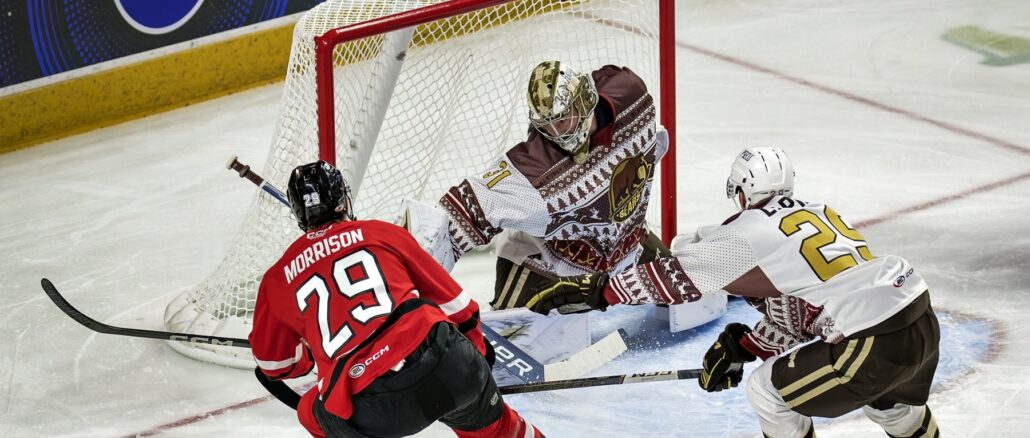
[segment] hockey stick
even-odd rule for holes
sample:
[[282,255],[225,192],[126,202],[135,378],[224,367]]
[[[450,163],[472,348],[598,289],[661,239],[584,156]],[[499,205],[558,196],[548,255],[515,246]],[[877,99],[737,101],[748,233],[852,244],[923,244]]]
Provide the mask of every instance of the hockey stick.
[[701,369],[684,369],[682,370],[675,370],[605,376],[522,384],[498,387],[503,395],[588,387],[640,383],[662,381],[695,379],[700,375]]
[[[74,320],[89,329],[99,333],[164,340],[201,343],[237,347],[250,347],[249,341],[245,339],[210,336],[120,327],[113,326],[99,322],[80,312],[65,299],[50,280],[43,278],[40,283],[44,291],[57,307]],[[595,386],[612,385],[667,380],[680,380],[698,377],[700,370],[680,370],[621,375],[530,383],[500,387],[501,394],[513,394]],[[296,393],[291,395],[281,391],[282,382],[269,380],[262,375],[258,375],[258,381],[275,396],[289,406],[295,407]],[[593,345],[607,348],[613,336],[609,336]],[[567,361],[547,365],[556,365],[566,363],[573,363],[573,358]],[[617,354],[626,349],[623,343],[621,349],[616,348]],[[545,366],[538,368],[542,374]],[[269,389],[269,383],[275,387]]]
[[249,180],[271,196],[278,200],[287,207],[290,207],[288,196],[267,182],[259,175],[254,172],[250,171],[250,166],[240,163],[235,155],[231,157],[226,166],[227,169],[236,171],[240,177]]
[[[44,291],[57,307],[74,320],[87,328],[99,333],[173,341],[190,342],[225,346],[250,348],[249,340],[243,339],[170,332],[111,326],[92,319],[75,308],[63,297],[50,280],[43,278],[41,284]],[[283,382],[269,379],[257,368],[255,368],[258,382],[276,398],[295,410],[301,396]]]
[[280,380],[273,380],[269,378],[263,373],[259,367],[255,367],[255,375],[260,384],[272,395],[286,405],[296,410],[302,396]]
[[43,278],[41,284],[43,289],[46,294],[60,310],[77,322],[93,331],[101,333],[154,339],[207,344],[236,347],[251,347],[248,339],[233,338],[161,331],[111,326],[92,319],[73,307],[60,293],[50,280]]

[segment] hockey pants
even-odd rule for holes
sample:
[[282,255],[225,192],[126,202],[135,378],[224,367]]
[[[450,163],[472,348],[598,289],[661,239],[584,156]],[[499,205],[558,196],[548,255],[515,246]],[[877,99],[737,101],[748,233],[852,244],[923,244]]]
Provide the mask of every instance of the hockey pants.
[[845,340],[838,344],[814,342],[785,355],[767,360],[752,373],[747,383],[747,398],[758,415],[763,434],[771,438],[797,438],[813,436],[811,416],[834,418],[860,408],[891,437],[939,438],[936,421],[925,405],[938,359],[939,327],[932,309],[928,308],[925,314],[908,327],[892,333]]
[[431,330],[421,345],[406,358],[404,367],[399,372],[391,372],[378,378],[366,388],[352,397],[354,412],[349,419],[340,418],[325,410],[321,402],[316,400],[313,407],[314,416],[327,437],[360,438],[380,438],[409,436],[419,432],[438,420],[452,428],[459,437],[469,438],[541,436],[534,428],[504,403],[490,372],[490,366],[474,346],[452,324],[438,323]]

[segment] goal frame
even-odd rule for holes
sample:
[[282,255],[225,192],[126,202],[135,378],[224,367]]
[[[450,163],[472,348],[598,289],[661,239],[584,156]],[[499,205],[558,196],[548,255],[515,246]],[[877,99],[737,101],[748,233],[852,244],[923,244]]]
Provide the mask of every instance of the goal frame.
[[[465,13],[509,3],[516,0],[452,0],[329,30],[315,38],[315,74],[317,91],[319,158],[331,164],[336,165],[333,50],[337,45],[379,34],[383,34]],[[661,162],[660,192],[659,197],[661,212],[661,238],[668,246],[676,234],[676,115],[675,64],[675,17],[674,0],[657,0],[659,4],[659,94],[659,122],[669,133],[669,147]]]
[[[284,183],[294,165],[321,158],[344,170],[363,217],[391,221],[400,220],[392,203],[404,196],[431,203],[452,184],[450,177],[477,173],[476,161],[489,161],[526,138],[523,69],[542,59],[560,59],[595,68],[605,64],[623,65],[640,71],[655,102],[658,120],[668,130],[671,142],[652,183],[647,220],[668,244],[676,233],[676,153],[674,0],[360,0],[334,0],[319,4],[297,21],[279,119],[263,174],[270,180]],[[196,287],[182,292],[165,307],[164,322],[169,331],[241,338],[250,332],[256,292],[264,271],[296,237],[296,221],[270,197],[257,195],[222,263]],[[212,345],[170,341],[172,348],[190,358],[240,368],[254,366],[248,350]],[[474,72],[475,67],[487,68],[453,84],[449,76],[455,72]],[[528,32],[508,43],[504,28],[517,35],[523,19]],[[408,160],[423,163],[433,172],[412,172]],[[445,83],[455,88],[419,87],[426,80]],[[482,66],[471,64],[470,54],[481,57]],[[489,51],[478,54],[475,47],[487,47]],[[423,108],[434,108],[427,116]]]

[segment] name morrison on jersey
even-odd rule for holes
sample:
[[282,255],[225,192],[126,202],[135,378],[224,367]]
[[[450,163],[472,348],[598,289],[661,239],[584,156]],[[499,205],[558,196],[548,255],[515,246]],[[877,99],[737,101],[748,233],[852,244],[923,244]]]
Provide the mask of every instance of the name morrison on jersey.
[[[284,273],[286,277],[287,283],[291,283],[294,279],[307,268],[319,260],[325,257],[333,254],[353,244],[364,240],[361,228],[339,234],[335,234],[315,242],[306,248],[284,268]],[[309,239],[317,237],[317,234],[324,234],[324,231],[307,235]]]

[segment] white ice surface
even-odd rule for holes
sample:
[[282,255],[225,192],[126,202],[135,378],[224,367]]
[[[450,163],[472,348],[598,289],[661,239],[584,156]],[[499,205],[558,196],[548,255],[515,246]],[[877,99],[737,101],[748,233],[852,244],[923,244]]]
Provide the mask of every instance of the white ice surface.
[[[926,275],[944,326],[940,377],[929,402],[946,437],[1024,437],[1030,422],[1030,344],[1025,335],[1030,309],[1030,65],[986,66],[981,55],[941,40],[941,33],[966,24],[1030,39],[1030,3],[1019,0],[834,0],[692,0],[677,2],[679,227],[683,230],[722,220],[733,211],[722,190],[733,153],[748,145],[777,145],[789,151],[798,170],[798,198],[824,201],[861,228],[875,254],[902,254]],[[0,156],[0,436],[304,436],[289,410],[273,401],[252,401],[265,395],[249,373],[196,362],[173,352],[163,342],[92,334],[60,313],[41,292],[38,279],[49,276],[82,311],[110,324],[160,329],[163,306],[179,292],[198,284],[218,263],[256,190],[222,168],[229,154],[256,165],[265,159],[280,101],[278,84]],[[663,382],[507,398],[552,437],[579,436],[715,437],[759,435],[739,390],[708,396],[690,382]],[[628,355],[594,373],[598,375],[649,369],[694,368],[718,324],[755,317],[738,305],[729,316],[699,331],[664,336],[646,320],[647,308],[614,309],[595,318],[597,334],[621,325],[634,330]],[[492,284],[492,263],[486,258],[465,260],[457,269],[460,281],[484,303]],[[819,423],[819,437],[883,436],[873,424],[859,415]],[[443,428],[435,427],[419,436],[450,436]]]

